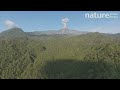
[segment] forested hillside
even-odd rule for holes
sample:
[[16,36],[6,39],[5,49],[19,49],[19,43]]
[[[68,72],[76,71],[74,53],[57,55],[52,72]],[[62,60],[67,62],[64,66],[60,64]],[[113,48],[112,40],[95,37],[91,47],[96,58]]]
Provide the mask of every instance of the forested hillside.
[[111,36],[98,33],[90,33],[82,35],[72,35],[74,36],[68,35],[48,35],[32,36],[28,36],[21,31],[19,35],[18,35],[18,31],[15,35],[17,35],[15,38],[10,38],[14,36],[13,32],[12,35],[9,33],[2,34],[0,38],[0,79],[112,79],[116,78],[119,79],[120,77],[120,38],[118,37]]

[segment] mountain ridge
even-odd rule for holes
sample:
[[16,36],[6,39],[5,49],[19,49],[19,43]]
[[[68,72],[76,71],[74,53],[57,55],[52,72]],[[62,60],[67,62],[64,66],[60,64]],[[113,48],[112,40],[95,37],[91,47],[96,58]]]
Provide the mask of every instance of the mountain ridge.
[[62,29],[58,30],[54,30],[40,31],[29,32],[25,32],[20,28],[12,28],[10,29],[9,29],[0,33],[0,37],[13,37],[11,38],[16,37],[21,37],[34,36],[49,35],[81,35],[89,33],[97,33],[109,36],[118,37],[120,36],[120,33],[113,34],[105,33],[94,32],[80,31],[72,29],[65,30],[65,32],[61,32],[64,30]]

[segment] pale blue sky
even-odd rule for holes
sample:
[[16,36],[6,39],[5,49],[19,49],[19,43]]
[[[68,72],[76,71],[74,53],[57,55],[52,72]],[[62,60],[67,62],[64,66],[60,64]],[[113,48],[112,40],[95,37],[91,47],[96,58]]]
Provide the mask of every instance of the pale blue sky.
[[[1,32],[7,29],[5,25],[4,24],[5,21],[8,20],[14,22],[16,24],[26,32],[37,31],[54,30],[60,30],[62,27],[63,26],[61,22],[62,18],[66,18],[65,17],[69,18],[68,26],[70,29],[74,29],[82,31],[86,31],[95,32],[95,31],[109,33],[120,33],[120,11],[109,11],[108,13],[115,12],[113,13],[118,13],[118,18],[116,19],[113,18],[109,19],[103,18],[105,19],[86,19],[85,17],[85,13],[95,12],[97,11],[0,11],[0,32]],[[106,11],[100,11],[97,13],[106,13],[108,12]]]

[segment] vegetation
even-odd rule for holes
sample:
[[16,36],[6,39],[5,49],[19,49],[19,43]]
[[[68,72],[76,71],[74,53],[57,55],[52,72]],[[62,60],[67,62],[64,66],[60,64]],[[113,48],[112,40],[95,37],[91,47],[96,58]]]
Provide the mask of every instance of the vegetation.
[[89,34],[73,36],[69,35],[52,35],[32,36],[27,36],[23,35],[22,37],[9,38],[12,36],[7,35],[8,38],[2,36],[0,39],[0,79],[119,79],[120,77],[120,41],[119,37],[116,37],[102,34],[98,33],[87,33]]

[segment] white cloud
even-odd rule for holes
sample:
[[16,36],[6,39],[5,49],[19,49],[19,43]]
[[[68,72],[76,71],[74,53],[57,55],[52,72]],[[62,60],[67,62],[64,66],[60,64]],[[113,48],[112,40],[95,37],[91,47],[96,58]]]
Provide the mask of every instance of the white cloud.
[[14,22],[10,20],[7,20],[4,22],[6,27],[7,27],[7,29],[13,28],[18,26],[18,25],[14,23]]

